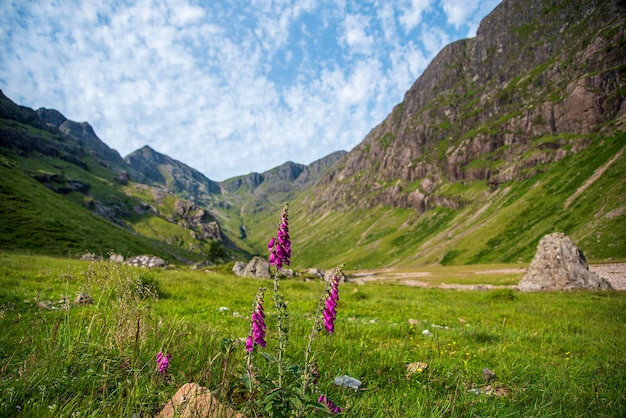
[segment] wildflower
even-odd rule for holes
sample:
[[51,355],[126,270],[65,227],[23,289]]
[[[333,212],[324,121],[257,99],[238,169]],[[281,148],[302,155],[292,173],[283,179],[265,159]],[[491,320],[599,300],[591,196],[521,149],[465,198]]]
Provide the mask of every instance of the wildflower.
[[159,351],[156,358],[156,363],[158,367],[158,371],[161,375],[167,372],[170,364],[171,357],[172,357],[170,353],[165,354],[164,355],[162,351]]
[[275,265],[278,271],[285,265],[289,265],[291,256],[291,244],[288,225],[288,204],[285,204],[281,213],[281,218],[276,237],[272,237],[269,242],[267,248],[270,253],[269,260],[269,265]]
[[255,344],[266,348],[265,334],[266,328],[263,304],[265,288],[260,288],[257,294],[255,305],[251,318],[252,330],[251,334],[246,341],[246,350],[250,353],[252,352]]
[[314,385],[317,384],[319,377],[320,379],[320,374],[317,363],[318,362],[314,361],[313,362],[310,366],[310,370],[312,382]]
[[342,408],[338,406],[327,398],[325,395],[321,395],[318,399],[318,402],[325,405],[330,411],[332,415],[337,414],[343,412],[343,408]]
[[337,302],[339,299],[338,292],[339,282],[339,278],[341,274],[340,270],[336,271],[331,280],[331,287],[327,297],[325,301],[325,305],[323,313],[324,321],[324,327],[326,328],[327,332],[332,334],[334,331],[334,322],[336,318],[336,310]]

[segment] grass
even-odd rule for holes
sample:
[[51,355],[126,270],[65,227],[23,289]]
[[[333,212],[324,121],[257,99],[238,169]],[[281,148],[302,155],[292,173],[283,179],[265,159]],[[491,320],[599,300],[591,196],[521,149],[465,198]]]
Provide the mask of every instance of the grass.
[[[346,410],[345,416],[619,416],[624,410],[623,378],[626,374],[626,335],[622,332],[626,316],[626,294],[622,292],[519,293],[507,288],[477,292],[408,287],[389,282],[341,285],[336,332],[332,337],[318,336],[314,345],[320,371],[319,390]],[[149,416],[157,413],[183,382],[197,382],[212,389],[222,400],[240,408],[246,403],[241,383],[243,348],[235,342],[248,334],[251,305],[258,286],[271,287],[270,282],[240,278],[216,270],[209,273],[180,270],[150,271],[103,263],[88,263],[74,260],[0,253],[0,323],[4,332],[0,334],[0,416]],[[281,282],[291,317],[290,355],[300,363],[322,284],[291,279]],[[433,268],[426,272],[442,281],[471,283],[487,266],[472,266],[468,270],[455,266]],[[74,295],[80,291],[88,291],[95,301],[94,305],[48,310],[37,307],[38,301],[59,301],[62,295]],[[156,374],[155,355],[162,348],[173,353],[171,372],[166,376]],[[364,389],[357,392],[335,386],[332,379],[344,373],[362,380]],[[275,350],[275,316],[270,297],[266,297],[268,324],[268,352]],[[484,367],[496,372],[497,395],[474,394],[487,387],[481,374]],[[406,363],[427,362],[427,370],[406,377]],[[493,274],[492,282],[506,284],[513,279]],[[499,270],[511,266],[490,266]],[[432,336],[421,334],[427,328]]]

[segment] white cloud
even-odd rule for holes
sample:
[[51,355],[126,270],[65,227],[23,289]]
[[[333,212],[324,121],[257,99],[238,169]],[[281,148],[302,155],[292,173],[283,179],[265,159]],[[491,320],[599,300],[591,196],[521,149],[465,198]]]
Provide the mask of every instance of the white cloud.
[[455,0],[441,0],[442,7],[447,17],[448,23],[453,25],[457,28],[467,23],[467,19],[472,15],[478,6],[479,0],[465,0],[461,1]]
[[425,49],[427,58],[431,59],[445,46],[451,41],[449,36],[443,29],[436,27],[431,27],[427,25],[423,25],[422,32],[420,38],[422,44]]
[[406,3],[401,11],[401,14],[399,18],[400,23],[403,25],[405,32],[409,32],[421,24],[424,13],[429,10],[431,6],[432,0],[410,0],[407,5]]
[[369,23],[369,19],[367,16],[350,14],[345,17],[343,24],[344,28],[344,32],[341,38],[342,41],[347,44],[352,54],[359,54],[370,55],[373,41],[371,36],[367,35]]
[[179,27],[182,27],[186,25],[200,21],[205,14],[204,10],[200,7],[191,5],[184,4],[180,6],[175,8],[171,11],[171,15],[170,20],[173,24]]
[[436,53],[455,36],[449,30],[471,30],[490,9],[483,5],[455,9],[448,0],[441,0],[440,7],[432,0],[366,3],[338,1],[320,4],[312,0],[257,1],[251,4],[242,0],[216,0],[208,6],[194,0],[139,0],[132,2],[96,0],[69,0],[61,6],[52,2],[14,2],[6,5],[0,17],[0,87],[14,101],[34,108],[43,107],[56,108],[72,120],[90,122],[101,139],[124,155],[146,144],[201,171],[216,181],[253,171],[262,172],[289,160],[306,164],[338,149],[350,150],[391,111]]

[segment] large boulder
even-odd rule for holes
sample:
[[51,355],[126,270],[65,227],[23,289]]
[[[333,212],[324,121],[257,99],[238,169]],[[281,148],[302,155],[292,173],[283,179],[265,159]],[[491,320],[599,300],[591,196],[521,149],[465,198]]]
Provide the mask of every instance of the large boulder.
[[241,262],[236,262],[233,268],[233,272],[238,276],[242,277],[263,278],[270,278],[269,264],[267,260],[257,256],[252,258],[246,266]]
[[535,256],[528,269],[518,286],[518,290],[525,291],[565,290],[584,289],[612,289],[610,283],[589,270],[587,262],[583,253],[569,237],[562,233],[555,233],[544,236],[539,242]]

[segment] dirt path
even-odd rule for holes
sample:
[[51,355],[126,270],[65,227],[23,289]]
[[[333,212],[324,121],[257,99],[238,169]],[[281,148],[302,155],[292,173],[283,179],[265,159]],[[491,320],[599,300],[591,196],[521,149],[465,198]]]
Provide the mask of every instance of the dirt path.
[[626,290],[626,263],[611,263],[609,264],[595,264],[589,266],[591,271],[604,278],[609,281],[615,290]]
[[[353,282],[365,284],[371,282],[390,282],[413,287],[434,287],[446,289],[483,290],[493,289],[516,288],[516,285],[471,284],[451,283],[438,283],[432,272],[427,271],[401,272],[396,272],[391,269],[377,271],[364,271],[353,274],[351,278]],[[589,266],[589,270],[609,281],[615,290],[626,290],[626,263],[609,263],[607,264],[593,264]],[[510,268],[504,269],[498,268],[477,271],[455,272],[452,276],[459,276],[460,281],[464,278],[480,275],[505,274],[519,274],[521,278],[527,269],[521,267],[519,268]]]

